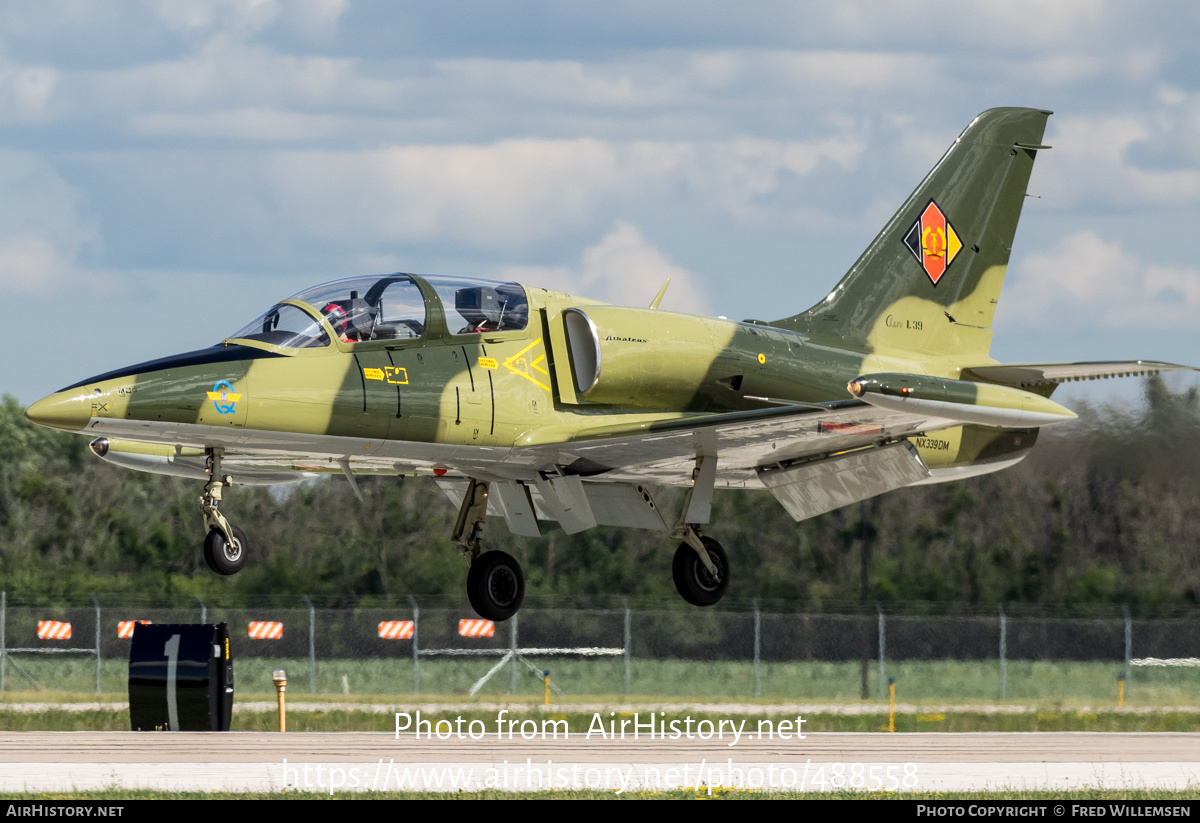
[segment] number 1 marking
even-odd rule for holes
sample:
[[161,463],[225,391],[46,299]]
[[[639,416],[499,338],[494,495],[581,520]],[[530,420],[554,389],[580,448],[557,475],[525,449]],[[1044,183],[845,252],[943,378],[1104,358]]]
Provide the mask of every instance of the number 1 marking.
[[179,731],[176,688],[178,656],[180,643],[180,634],[173,634],[165,644],[164,653],[168,660],[167,669],[167,694],[169,731]]

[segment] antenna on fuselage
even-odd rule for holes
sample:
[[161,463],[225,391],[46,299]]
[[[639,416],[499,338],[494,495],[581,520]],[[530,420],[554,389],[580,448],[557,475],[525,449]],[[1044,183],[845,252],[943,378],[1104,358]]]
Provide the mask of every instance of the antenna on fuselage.
[[658,309],[661,302],[671,281],[669,277],[650,304],[649,309]]

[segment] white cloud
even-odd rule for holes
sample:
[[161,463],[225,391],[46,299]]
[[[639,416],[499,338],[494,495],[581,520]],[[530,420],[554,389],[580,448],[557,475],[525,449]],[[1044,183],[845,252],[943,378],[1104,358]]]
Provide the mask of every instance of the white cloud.
[[169,60],[143,63],[125,68],[74,73],[71,99],[67,102],[75,113],[92,113],[150,115],[164,111],[183,111],[194,115],[244,107],[300,108],[327,107],[340,113],[353,108],[378,109],[396,104],[398,92],[405,88],[405,82],[361,76],[352,59],[282,54],[261,46],[214,36],[194,53]]
[[[1114,209],[1148,205],[1175,206],[1200,203],[1200,167],[1150,168],[1137,165],[1129,159],[1131,150],[1154,141],[1160,143],[1170,127],[1161,122],[1156,123],[1150,111],[1140,116],[1054,117],[1047,138],[1055,147],[1052,157],[1039,165],[1037,190],[1045,195],[1050,204],[1058,207],[1097,203]],[[1193,143],[1197,135],[1194,128],[1183,127],[1176,141],[1185,136]],[[1191,150],[1181,150],[1175,157],[1180,161],[1188,160]]]
[[866,90],[878,93],[913,89],[914,79],[934,75],[937,71],[939,62],[937,56],[914,53],[904,53],[861,51],[799,50],[773,53],[756,58],[769,73],[777,73],[793,87],[824,96],[837,96],[848,92]]
[[578,105],[629,106],[665,102],[663,94],[653,92],[654,83],[647,83],[644,75],[638,78],[630,65],[586,65],[577,61],[472,59],[438,61],[433,65],[443,75],[435,81],[438,85],[448,83],[465,91],[498,93],[508,97],[534,98]]
[[625,204],[678,196],[682,188],[710,211],[743,219],[787,219],[786,215],[770,218],[758,199],[777,190],[788,177],[802,178],[823,163],[852,168],[865,144],[845,138],[799,143],[746,139],[706,143],[608,142],[597,140],[508,140],[489,145],[403,146],[368,152],[279,152],[270,159],[267,172],[277,201],[290,219],[315,236],[352,242],[407,242],[450,239],[481,248],[510,249],[582,228]]
[[46,119],[50,102],[59,78],[58,72],[47,66],[32,66],[0,65],[0,120],[23,122],[36,122]]
[[223,33],[245,38],[282,23],[306,36],[320,38],[328,33],[348,6],[348,0],[287,0],[281,3],[276,0],[153,0],[150,4],[157,16],[168,29],[185,34],[200,35]]
[[0,152],[0,293],[44,296],[71,293],[96,293],[113,282],[110,275],[89,269],[80,263],[80,258],[99,249],[100,236],[94,221],[82,215],[83,197],[79,191],[65,182],[54,170],[27,152]]
[[279,4],[273,0],[157,0],[150,5],[167,27],[175,31],[205,33],[215,30],[233,31],[244,34],[256,32],[273,24],[280,13]]
[[833,37],[864,42],[883,40],[908,42],[916,49],[965,42],[978,46],[1019,43],[1027,47],[1044,45],[1060,49],[1063,43],[1085,38],[1091,41],[1101,38],[1119,41],[1121,18],[1147,17],[1144,6],[1127,6],[1113,0],[1065,0],[1047,4],[1038,0],[1012,0],[1003,4],[982,0],[928,0],[919,7],[882,0],[860,0],[853,3],[823,4],[804,9],[806,27],[828,39]]
[[1049,252],[1030,255],[1020,267],[1018,281],[1006,291],[1000,302],[1003,311],[1019,326],[1035,328],[1074,329],[1141,329],[1159,331],[1167,329],[1192,329],[1200,312],[1200,271],[1194,268],[1165,266],[1148,263],[1125,251],[1119,243],[1106,241],[1088,230],[1064,238]]
[[7,295],[16,294],[36,294],[45,295],[65,286],[74,279],[75,271],[74,261],[57,248],[46,238],[30,232],[21,232],[14,234],[0,235],[0,290]]
[[349,0],[291,0],[281,9],[286,22],[293,28],[312,38],[320,39],[330,36],[334,31],[339,18],[349,6]]
[[531,285],[552,288],[614,304],[646,307],[669,278],[670,284],[660,308],[664,310],[703,314],[709,313],[709,300],[696,275],[670,261],[668,257],[648,241],[634,225],[618,220],[601,240],[583,251],[578,265],[570,267],[503,267],[497,275]]
[[132,116],[129,120],[131,131],[138,135],[161,137],[176,137],[283,143],[320,141],[343,136],[351,131],[360,119],[331,114],[318,114],[263,108],[239,108],[205,113],[164,112]]
[[280,152],[270,161],[268,172],[281,204],[306,230],[327,238],[376,242],[388,238],[404,242],[448,238],[488,247],[518,245],[585,224],[602,194],[620,174],[613,148],[594,140],[563,141],[513,140],[486,146],[435,146],[397,147],[371,152]]
[[597,244],[585,249],[578,277],[582,293],[602,295],[608,302],[642,306],[647,304],[667,280],[672,281],[660,308],[693,313],[707,313],[708,302],[693,274],[674,264],[647,240],[635,226],[618,220],[611,231]]

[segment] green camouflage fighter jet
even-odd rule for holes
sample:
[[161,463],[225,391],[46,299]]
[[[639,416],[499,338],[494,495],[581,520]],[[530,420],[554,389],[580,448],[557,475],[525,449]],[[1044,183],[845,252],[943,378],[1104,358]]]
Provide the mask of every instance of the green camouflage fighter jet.
[[[32,405],[26,415],[35,423],[90,435],[95,455],[124,467],[203,480],[204,557],[213,572],[233,575],[247,562],[248,540],[218,509],[223,489],[234,484],[287,483],[314,473],[343,473],[355,490],[358,475],[431,475],[460,508],[452,537],[468,559],[467,589],[472,606],[485,618],[504,620],[519,610],[525,587],[518,561],[501,551],[480,552],[485,516],[503,517],[512,533],[537,537],[541,521],[556,521],[567,534],[602,525],[655,529],[681,541],[672,563],[675,583],[685,601],[704,607],[720,600],[732,575],[721,544],[703,533],[715,488],[766,488],[797,521],[901,487],[963,478],[1012,466],[1033,448],[1039,428],[1076,417],[1049,397],[1063,381],[1146,374],[1185,367],[1153,361],[1000,365],[989,357],[992,323],[1028,181],[1049,111],[1009,108],[986,111],[970,124],[829,295],[808,311],[773,321],[713,319],[658,310],[662,291],[649,308],[619,307],[537,287],[440,276],[389,274],[334,281],[287,298],[212,348],[143,363],[83,380]],[[658,504],[662,486],[687,488],[680,512],[665,512]]]

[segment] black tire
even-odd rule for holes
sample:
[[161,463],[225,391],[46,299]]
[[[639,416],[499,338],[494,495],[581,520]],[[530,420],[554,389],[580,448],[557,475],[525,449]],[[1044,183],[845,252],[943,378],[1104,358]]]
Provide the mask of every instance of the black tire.
[[213,572],[222,575],[231,575],[236,573],[244,567],[247,557],[247,540],[241,529],[236,526],[231,527],[236,543],[232,548],[219,529],[211,529],[204,542],[204,555],[206,563]]
[[525,584],[522,571],[516,559],[501,551],[493,551],[479,554],[471,564],[467,579],[467,590],[469,601],[476,612],[483,618],[495,621],[503,621],[513,616],[519,609],[523,601]]
[[719,578],[715,579],[702,563],[696,551],[685,542],[679,545],[673,561],[673,575],[676,588],[685,601],[696,606],[711,606],[718,602],[726,592],[729,582],[729,563],[723,547],[715,540],[709,537],[701,537],[703,544],[708,552],[709,557],[718,570]]

